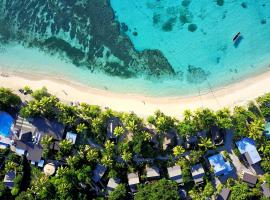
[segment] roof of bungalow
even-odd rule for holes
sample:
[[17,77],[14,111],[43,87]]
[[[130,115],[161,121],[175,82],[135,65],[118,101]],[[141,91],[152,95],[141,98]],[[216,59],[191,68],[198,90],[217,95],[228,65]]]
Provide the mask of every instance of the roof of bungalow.
[[45,118],[37,117],[36,119],[35,117],[31,123],[35,128],[36,126],[36,131],[40,133],[41,133],[42,137],[44,135],[48,135],[52,136],[55,140],[62,140],[64,131],[64,126],[56,121],[54,120],[49,120]]
[[180,166],[176,165],[172,167],[169,167],[167,168],[168,172],[169,178],[177,182],[178,183],[183,183],[182,171],[181,170]]
[[35,144],[31,142],[27,142],[17,141],[16,144],[16,150],[15,150],[18,155],[25,155],[26,152],[26,158],[31,161],[35,162],[39,162],[41,159],[43,150],[40,144]]
[[66,139],[71,141],[73,145],[74,144],[75,144],[77,136],[77,134],[71,132],[67,132],[66,137]]
[[202,164],[198,164],[193,166],[192,166],[191,170],[192,176],[194,180],[194,181],[197,185],[197,183],[202,183],[203,181],[204,175],[205,177],[205,172],[203,168]]
[[117,118],[115,117],[110,119],[108,124],[107,127],[107,137],[111,139],[112,139],[116,138],[116,135],[114,135],[114,130],[116,127],[121,125],[120,120]]
[[8,171],[4,178],[3,183],[4,181],[5,186],[6,186],[10,189],[12,189],[14,186],[14,180],[16,176],[16,175],[15,171]]
[[243,138],[243,139],[237,142],[236,143],[237,146],[241,154],[244,154],[246,158],[250,165],[254,164],[262,160],[256,148],[255,141],[253,139],[249,138]]
[[146,170],[146,174],[147,178],[159,178],[160,177],[160,173],[158,167],[154,166],[150,167],[147,167]]
[[254,187],[256,185],[258,178],[258,177],[252,174],[245,172],[244,171],[243,178],[243,182],[247,183],[249,186]]
[[211,166],[213,167],[215,175],[218,176],[219,176],[223,174],[225,175],[228,174],[232,171],[232,168],[229,162],[225,162],[225,161],[222,155],[221,154],[217,154],[215,155],[214,155],[208,158],[209,161]]
[[176,133],[174,131],[170,131],[165,133],[162,146],[163,146],[163,150],[164,150],[168,149],[169,145],[174,145],[176,141]]
[[93,172],[93,176],[92,178],[94,182],[97,182],[101,180],[101,179],[104,175],[107,169],[107,167],[103,165],[97,164],[97,165]]
[[261,186],[261,187],[263,191],[264,196],[266,197],[270,197],[270,188],[267,182],[264,182]]
[[128,176],[128,183],[130,186],[139,184],[140,182],[139,178],[138,173],[129,173]]
[[109,193],[113,191],[115,188],[116,190],[116,188],[120,183],[120,179],[116,178],[110,178],[107,185],[107,192]]
[[231,190],[228,188],[223,188],[220,194],[218,195],[217,200],[228,200],[230,195]]

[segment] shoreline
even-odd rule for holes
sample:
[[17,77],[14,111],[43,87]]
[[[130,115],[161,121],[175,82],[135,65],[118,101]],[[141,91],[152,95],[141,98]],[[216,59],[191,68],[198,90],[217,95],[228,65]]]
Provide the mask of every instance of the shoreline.
[[19,88],[29,85],[34,90],[38,89],[45,86],[51,94],[55,95],[61,100],[65,102],[78,101],[101,106],[103,108],[108,107],[117,111],[131,112],[132,111],[138,115],[145,118],[159,109],[166,114],[174,117],[181,118],[182,114],[185,109],[189,109],[194,110],[198,108],[205,107],[215,110],[225,107],[232,108],[237,105],[244,105],[249,101],[270,91],[270,70],[263,73],[240,81],[240,82],[231,84],[202,95],[171,97],[147,97],[142,95],[130,94],[122,94],[114,93],[109,91],[92,88],[81,84],[70,81],[52,77],[47,77],[45,78],[37,74],[31,74],[2,70],[0,73],[0,86],[9,88],[17,92]]

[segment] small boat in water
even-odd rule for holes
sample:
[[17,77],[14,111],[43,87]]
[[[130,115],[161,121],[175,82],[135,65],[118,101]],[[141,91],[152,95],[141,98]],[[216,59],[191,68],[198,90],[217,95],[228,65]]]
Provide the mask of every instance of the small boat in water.
[[234,36],[233,41],[234,42],[235,42],[241,37],[241,33],[239,32]]

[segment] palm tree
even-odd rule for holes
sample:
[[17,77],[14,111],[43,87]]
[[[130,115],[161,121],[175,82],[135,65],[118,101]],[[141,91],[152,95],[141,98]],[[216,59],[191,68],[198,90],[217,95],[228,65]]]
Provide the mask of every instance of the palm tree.
[[177,145],[179,146],[177,146],[173,148],[173,152],[174,156],[177,156],[175,157],[182,155],[184,152],[185,154],[185,149],[181,146]]
[[263,120],[259,119],[256,119],[250,123],[248,129],[249,133],[249,137],[255,140],[256,141],[258,141],[262,139],[263,135],[264,128],[264,124]]
[[92,148],[88,150],[87,150],[86,154],[86,158],[88,162],[91,162],[99,160],[98,159],[99,154],[98,150],[97,150],[93,148]]
[[114,142],[113,142],[109,140],[107,140],[104,145],[107,152],[108,151],[113,151],[115,145]]
[[118,137],[124,134],[124,130],[122,126],[119,126],[115,127],[114,131],[114,135]]
[[132,157],[132,153],[126,151],[125,150],[121,156],[122,159],[126,162],[130,161]]
[[17,164],[16,163],[12,161],[9,161],[5,163],[5,170],[6,172],[16,170],[17,166]]
[[232,118],[230,112],[231,111],[227,108],[223,108],[223,109],[217,111],[216,114],[217,121],[217,125],[219,128],[228,129],[232,127]]
[[81,123],[77,125],[76,129],[77,133],[83,133],[87,130],[87,126],[83,123]]
[[51,145],[53,141],[53,137],[49,135],[44,135],[46,136],[42,137],[41,142],[41,144],[43,148],[47,148]]
[[184,120],[189,121],[192,119],[192,113],[190,109],[186,109],[188,110],[184,110],[183,117],[184,115]]
[[60,150],[62,154],[65,154],[63,155],[69,154],[72,149],[73,144],[72,141],[66,139],[62,140],[59,144]]
[[204,150],[207,150],[213,147],[213,145],[210,139],[211,138],[202,138],[200,143],[198,144],[199,146],[204,148]]
[[137,126],[135,120],[129,120],[127,123],[126,127],[129,131],[134,132],[137,128]]
[[111,167],[113,163],[112,157],[106,154],[104,154],[101,160],[101,163],[106,166]]

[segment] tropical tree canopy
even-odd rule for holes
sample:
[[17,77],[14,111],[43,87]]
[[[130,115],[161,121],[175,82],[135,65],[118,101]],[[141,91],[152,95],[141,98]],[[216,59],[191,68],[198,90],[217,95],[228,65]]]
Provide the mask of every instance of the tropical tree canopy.
[[144,199],[151,200],[155,200],[159,199],[166,200],[175,200],[179,199],[178,188],[177,183],[173,181],[164,179],[162,179],[155,182],[149,183],[150,184],[141,185],[138,187],[138,191],[135,195],[134,199],[137,200],[146,200]]
[[0,87],[0,109],[4,109],[5,110],[9,108],[19,106],[21,102],[21,100],[19,96],[15,94],[14,95],[10,89],[5,89],[7,88]]

